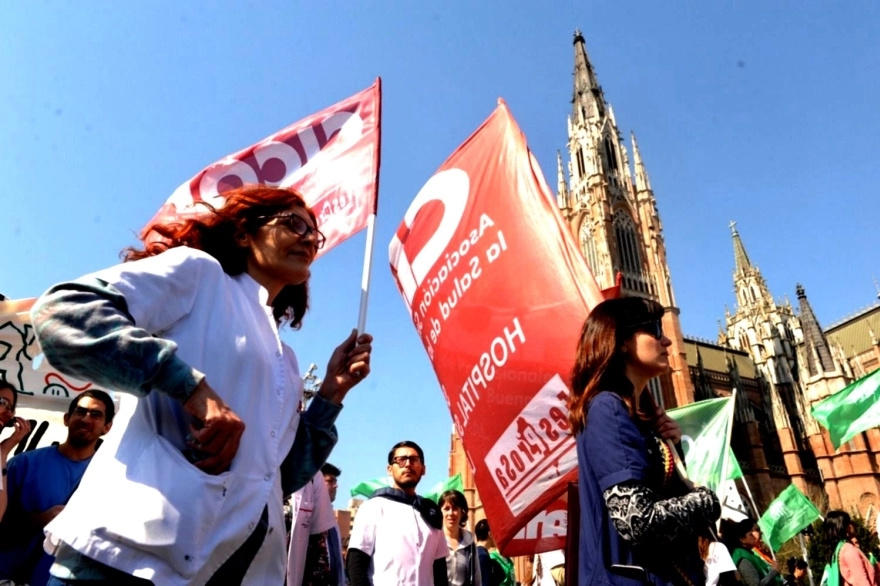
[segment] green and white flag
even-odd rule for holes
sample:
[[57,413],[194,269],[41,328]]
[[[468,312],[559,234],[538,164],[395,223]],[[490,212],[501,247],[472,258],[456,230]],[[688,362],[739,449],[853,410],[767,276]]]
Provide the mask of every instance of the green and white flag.
[[[388,476],[359,483],[351,489],[351,497],[362,496],[369,499],[377,489],[393,487],[392,479]],[[427,492],[423,496],[437,502],[440,496],[447,490],[457,490],[463,493],[463,485],[460,473],[438,483]]]
[[[693,482],[709,488],[718,494],[725,479],[736,479],[742,477],[742,472],[729,445],[729,437],[734,411],[734,397],[727,397],[696,402],[667,412],[669,416],[676,420],[682,429],[682,443],[688,475]],[[724,453],[728,457],[725,463]]]
[[871,428],[880,426],[880,369],[868,375],[813,406],[811,411],[814,418],[827,428],[833,445],[836,449],[860,433]]
[[793,483],[783,491],[768,507],[766,511],[757,522],[762,532],[764,539],[774,552],[779,550],[782,544],[794,537],[802,530],[820,517],[819,511],[813,504]]

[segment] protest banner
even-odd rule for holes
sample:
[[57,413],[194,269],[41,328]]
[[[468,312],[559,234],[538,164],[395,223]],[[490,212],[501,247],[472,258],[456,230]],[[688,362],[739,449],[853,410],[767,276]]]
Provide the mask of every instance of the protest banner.
[[[44,358],[30,320],[29,312],[36,299],[28,299],[0,301],[0,379],[6,380],[19,391],[16,415],[29,420],[31,424],[31,432],[18,445],[13,453],[47,446],[65,439],[67,434],[63,422],[63,417],[75,395],[93,387],[92,383],[79,380],[63,374],[52,368]],[[5,438],[12,430],[1,430]],[[110,393],[118,405],[118,399]]]
[[501,100],[495,112],[453,153],[415,197],[389,246],[390,267],[419,337],[431,361],[460,437],[495,538],[505,556],[536,552],[520,550],[513,538],[526,524],[565,492],[567,482],[576,478],[576,451],[567,418],[568,381],[582,324],[590,309],[604,299],[555,203],[523,135]]
[[320,229],[328,239],[319,256],[367,226],[368,218],[376,212],[380,137],[380,79],[373,86],[291,125],[248,147],[212,163],[178,187],[144,229],[142,235],[149,239],[160,238],[151,228],[158,224],[169,223],[182,216],[204,214],[209,210],[199,202],[222,208],[224,192],[249,183],[292,188],[302,193],[308,205],[315,211]]
[[832,443],[836,449],[860,433],[874,427],[880,426],[880,370],[876,370],[814,405],[811,410],[813,417],[827,429]]
[[682,447],[685,454],[685,461],[689,478],[695,483],[709,488],[718,494],[720,499],[724,500],[722,493],[726,485],[725,480],[742,478],[742,472],[729,444],[729,437],[734,415],[734,397],[727,397],[700,401],[681,407],[669,410],[667,414],[678,422],[682,430]]
[[820,517],[820,513],[813,503],[792,483],[775,499],[770,504],[765,512],[758,521],[764,539],[774,552],[778,551],[781,545],[793,537]]

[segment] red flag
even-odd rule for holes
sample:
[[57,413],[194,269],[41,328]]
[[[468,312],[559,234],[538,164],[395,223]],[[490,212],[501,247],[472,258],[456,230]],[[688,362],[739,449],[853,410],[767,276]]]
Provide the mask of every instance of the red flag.
[[564,492],[568,480],[576,477],[576,451],[567,420],[567,386],[581,326],[590,308],[602,301],[602,295],[567,226],[554,206],[550,192],[521,132],[502,101],[486,122],[447,160],[416,196],[388,249],[392,272],[436,373],[475,476],[476,485],[498,545],[508,556],[521,553],[512,541],[517,531]]
[[247,184],[262,184],[293,188],[301,192],[318,217],[319,227],[328,240],[319,254],[325,252],[365,227],[369,216],[376,212],[380,144],[381,80],[377,79],[373,86],[347,99],[295,123],[251,146],[221,159],[202,170],[176,190],[142,232],[149,239],[160,237],[150,229],[153,225],[169,223],[184,215],[205,213],[205,207],[193,204],[202,201],[218,206],[223,206],[223,192]]

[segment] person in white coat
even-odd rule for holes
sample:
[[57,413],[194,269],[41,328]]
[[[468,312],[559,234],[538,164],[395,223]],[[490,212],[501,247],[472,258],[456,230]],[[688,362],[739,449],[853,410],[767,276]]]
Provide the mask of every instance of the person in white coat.
[[49,584],[55,586],[86,580],[93,584],[181,586],[284,583],[286,566],[283,497],[306,484],[326,460],[337,439],[334,423],[347,392],[368,374],[372,337],[353,332],[330,358],[321,388],[306,412],[300,413],[303,385],[294,351],[279,339],[280,327],[299,328],[308,305],[309,267],[324,242],[314,215],[297,191],[264,186],[246,186],[223,193],[223,207],[208,207],[206,213],[182,216],[174,223],[148,226],[143,248],[126,250],[124,263],[52,288],[35,303],[31,316],[44,356],[58,371],[122,393],[117,419],[66,508],[46,528],[46,549],[56,556]]

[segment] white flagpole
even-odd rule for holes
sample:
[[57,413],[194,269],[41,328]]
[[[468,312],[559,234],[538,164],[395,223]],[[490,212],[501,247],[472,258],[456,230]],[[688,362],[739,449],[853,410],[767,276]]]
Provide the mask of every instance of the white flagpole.
[[360,307],[357,327],[359,335],[364,333],[365,328],[370,284],[372,258],[375,239],[375,224],[376,214],[372,213],[368,218],[367,223],[367,236],[364,259],[362,278]]
[[728,456],[733,452],[730,446],[732,438],[733,423],[735,416],[735,403],[737,395],[737,390],[734,386],[732,390],[729,419],[726,440],[723,449],[723,454],[721,486],[720,494],[718,495],[722,508],[727,496],[728,478],[730,471],[730,459]]

